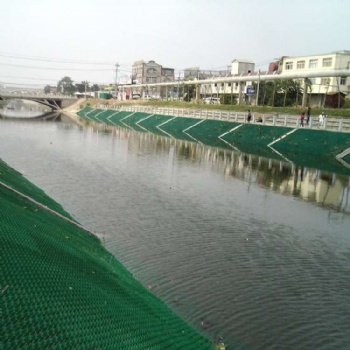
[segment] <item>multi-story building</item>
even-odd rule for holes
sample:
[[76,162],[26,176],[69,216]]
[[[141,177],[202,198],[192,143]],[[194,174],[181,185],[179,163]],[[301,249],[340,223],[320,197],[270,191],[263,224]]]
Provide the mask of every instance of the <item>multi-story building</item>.
[[[279,73],[296,75],[295,74],[308,72],[312,73],[322,71],[344,69],[350,69],[350,50],[344,50],[331,53],[309,56],[290,57],[286,56],[282,57],[279,63]],[[328,96],[340,93],[345,96],[349,96],[350,90],[350,78],[345,76],[343,77],[314,77],[308,79],[309,86],[308,89],[309,103],[312,105],[324,105],[325,97]]]
[[[166,82],[171,82],[175,81],[174,70],[173,68],[165,68],[153,61],[146,62],[142,60],[140,61],[135,61],[132,67],[132,84],[150,84]],[[142,97],[151,96],[155,98],[162,98],[167,96],[168,88],[166,87],[161,87],[157,87],[133,88],[133,94],[138,94]]]
[[224,76],[229,77],[247,76],[248,75],[253,74],[255,67],[255,63],[247,60],[236,59],[231,62],[231,72],[228,72],[224,75],[220,75],[215,77],[210,77],[214,82],[209,84],[205,84],[201,85],[201,97],[214,96],[220,97],[218,96],[225,94],[231,94],[240,97],[240,98],[248,101],[251,97],[252,87],[252,82],[244,82],[240,83],[236,82],[226,82],[228,83],[220,82],[216,83],[214,78],[219,78]]

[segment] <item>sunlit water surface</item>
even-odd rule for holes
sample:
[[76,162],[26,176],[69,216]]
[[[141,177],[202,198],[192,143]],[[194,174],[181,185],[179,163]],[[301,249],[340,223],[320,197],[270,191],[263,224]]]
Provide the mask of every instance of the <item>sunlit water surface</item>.
[[121,129],[111,131],[95,130],[91,127],[79,127],[63,117],[62,122],[39,122],[0,120],[0,158],[19,171],[57,201],[82,224],[100,236],[104,245],[148,288],[163,300],[188,322],[212,339],[223,340],[228,349],[350,349],[350,227],[349,178],[307,169],[296,168],[289,164],[243,155],[199,145]]

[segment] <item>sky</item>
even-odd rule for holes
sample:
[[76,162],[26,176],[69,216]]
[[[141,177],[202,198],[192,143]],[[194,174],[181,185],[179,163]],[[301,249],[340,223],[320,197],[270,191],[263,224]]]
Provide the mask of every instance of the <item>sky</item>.
[[234,59],[243,59],[255,62],[256,69],[266,70],[269,63],[283,56],[315,55],[342,50],[350,50],[350,0],[244,0],[146,0],[121,1],[117,0],[62,0],[58,1],[36,0],[0,0],[2,4],[0,15],[0,83],[6,86],[39,87],[57,84],[64,76],[68,76],[76,83],[83,81],[100,84],[114,83],[116,76],[116,63],[118,63],[118,77],[130,75],[133,62],[139,60],[153,60],[165,67],[175,69],[176,77],[189,67],[198,67],[202,70],[226,70]]

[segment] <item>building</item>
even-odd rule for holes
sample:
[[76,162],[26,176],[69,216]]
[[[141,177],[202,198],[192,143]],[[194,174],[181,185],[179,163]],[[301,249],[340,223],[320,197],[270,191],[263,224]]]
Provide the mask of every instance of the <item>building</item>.
[[[309,72],[311,73],[321,71],[344,69],[350,69],[350,50],[344,50],[326,54],[292,57],[286,56],[282,57],[279,63],[279,73],[288,74],[293,74]],[[326,96],[329,96],[339,95],[339,100],[345,100],[340,96],[350,97],[350,78],[345,76],[341,77],[308,78],[308,97],[310,105],[327,106],[327,100],[332,100]]]
[[239,99],[241,104],[242,100],[246,102],[251,102],[251,96],[254,95],[254,91],[252,89],[252,82],[226,82],[228,83],[220,82],[216,83],[214,78],[227,77],[236,77],[240,76],[257,75],[254,73],[255,67],[255,63],[250,61],[239,59],[234,59],[231,63],[231,70],[225,73],[214,77],[209,78],[215,81],[209,84],[205,84],[201,85],[201,96],[204,98],[208,96],[214,96],[218,97],[221,95],[233,95]]
[[[173,68],[165,68],[161,65],[152,60],[147,62],[140,60],[142,61],[135,61],[132,67],[132,84],[151,84],[167,82],[171,82],[175,81],[174,70]],[[154,98],[164,98],[173,92],[169,91],[168,87],[147,87],[141,88],[132,88],[132,94],[141,96],[143,98],[150,96]]]

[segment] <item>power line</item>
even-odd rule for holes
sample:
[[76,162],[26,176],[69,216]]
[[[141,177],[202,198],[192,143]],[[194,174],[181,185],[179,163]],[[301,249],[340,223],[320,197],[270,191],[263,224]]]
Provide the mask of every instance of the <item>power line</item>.
[[33,80],[48,81],[57,81],[57,79],[42,79],[38,78],[26,77],[10,76],[1,75],[0,77],[2,78],[6,78],[21,79]]
[[90,69],[72,68],[50,68],[44,67],[32,66],[18,65],[14,64],[0,63],[1,66],[9,66],[13,67],[26,68],[44,70],[65,71],[113,71],[113,69]]
[[[14,58],[16,59],[29,60],[46,62],[59,63],[83,64],[98,65],[113,65],[114,67],[114,63],[110,62],[87,61],[85,60],[76,60],[56,59],[39,57],[31,56],[20,55],[16,54],[0,53],[0,57]],[[131,65],[125,64],[121,64],[121,66],[124,66],[131,67]]]

